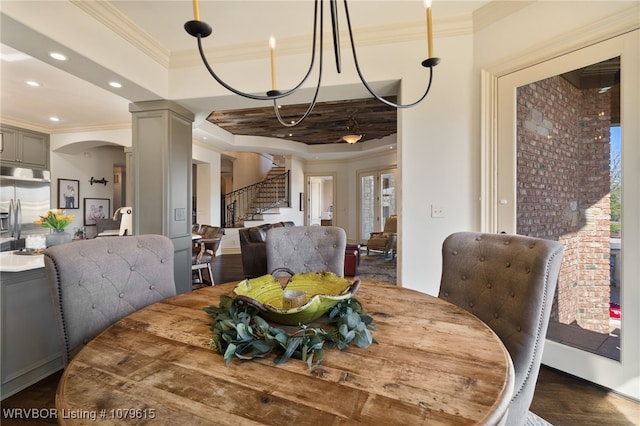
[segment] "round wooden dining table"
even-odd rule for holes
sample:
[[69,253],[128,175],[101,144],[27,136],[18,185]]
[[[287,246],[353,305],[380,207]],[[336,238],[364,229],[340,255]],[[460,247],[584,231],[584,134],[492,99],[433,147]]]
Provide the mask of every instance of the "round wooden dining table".
[[276,366],[273,356],[245,361],[235,359],[227,366],[222,355],[210,346],[212,320],[202,308],[219,304],[219,296],[232,293],[234,283],[206,287],[152,304],[116,322],[84,347],[66,368],[55,395],[59,424],[90,424],[217,425],[417,425],[498,424],[505,419],[514,384],[513,367],[508,352],[492,330],[465,310],[430,295],[393,285],[364,281],[355,297],[361,302],[366,313],[374,319],[373,337],[377,342],[366,348],[327,349],[322,363],[311,369],[298,358]]

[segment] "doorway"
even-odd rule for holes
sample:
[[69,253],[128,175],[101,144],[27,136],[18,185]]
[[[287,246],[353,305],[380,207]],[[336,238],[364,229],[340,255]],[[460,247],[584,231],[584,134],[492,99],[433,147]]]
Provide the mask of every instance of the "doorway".
[[638,124],[624,117],[638,117],[638,97],[623,95],[638,92],[637,71],[639,65],[638,30],[570,53],[501,77],[497,81],[497,115],[498,121],[496,153],[496,186],[493,206],[486,216],[496,218],[494,231],[529,235],[561,241],[565,247],[562,267],[543,356],[543,363],[639,399],[640,368],[637,361],[640,357],[638,314],[638,262],[624,260],[636,258],[640,250],[638,219],[640,210],[636,185],[626,185],[638,178],[638,168],[629,159],[640,151],[632,141],[638,138]]
[[308,226],[314,225],[331,226],[335,225],[334,217],[335,205],[335,187],[334,189],[335,178],[333,174],[327,174],[323,175],[307,175],[306,181],[307,183],[307,188],[305,224]]

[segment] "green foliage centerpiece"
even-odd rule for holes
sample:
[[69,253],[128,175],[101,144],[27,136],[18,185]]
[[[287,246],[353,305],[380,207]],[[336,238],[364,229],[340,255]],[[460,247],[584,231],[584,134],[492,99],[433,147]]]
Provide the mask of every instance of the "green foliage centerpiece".
[[360,302],[354,298],[342,300],[328,310],[328,325],[332,327],[328,332],[320,327],[314,327],[301,323],[294,332],[289,332],[271,325],[260,316],[261,311],[256,307],[242,300],[223,295],[220,299],[220,305],[203,308],[214,321],[211,326],[213,333],[210,343],[222,354],[228,366],[234,357],[244,360],[265,357],[272,353],[278,353],[274,361],[277,365],[283,363],[293,357],[301,359],[311,368],[321,363],[325,356],[324,347],[342,350],[352,343],[361,348],[365,348],[375,343],[370,330],[374,329],[373,320],[364,311]]

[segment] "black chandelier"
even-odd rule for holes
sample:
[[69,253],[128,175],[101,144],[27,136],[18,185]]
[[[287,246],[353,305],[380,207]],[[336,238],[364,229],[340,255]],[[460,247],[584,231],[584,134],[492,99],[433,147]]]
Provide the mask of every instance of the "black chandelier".
[[[263,95],[256,95],[240,91],[225,83],[213,70],[206,58],[202,45],[202,38],[208,37],[212,32],[211,26],[205,22],[200,20],[199,0],[193,0],[194,19],[185,23],[184,28],[189,34],[197,39],[199,53],[206,68],[211,75],[217,82],[230,91],[243,97],[256,100],[273,100],[275,113],[278,120],[284,127],[293,127],[301,123],[311,112],[315,106],[322,79],[323,61],[323,2],[315,0],[314,5],[314,16],[312,50],[309,68],[300,82],[294,87],[287,91],[276,90],[275,69],[275,41],[272,36],[270,43],[272,88]],[[432,34],[431,0],[425,0],[427,26],[428,58],[421,62],[422,66],[429,69],[429,80],[424,94],[414,102],[406,104],[397,104],[390,101],[377,94],[367,82],[361,72],[357,57],[352,31],[347,0],[344,0],[345,13],[355,67],[361,81],[370,94],[379,101],[392,107],[399,108],[413,107],[425,99],[430,90],[433,77],[433,68],[440,62],[440,58],[432,56],[433,49]],[[313,98],[307,110],[298,120],[287,123],[281,117],[277,103],[278,99],[286,97],[297,91],[304,83],[310,75],[315,64],[317,38],[319,38],[319,45],[320,53],[318,79]],[[326,0],[329,2],[332,28],[334,52],[337,72],[341,73],[341,64],[337,0]]]

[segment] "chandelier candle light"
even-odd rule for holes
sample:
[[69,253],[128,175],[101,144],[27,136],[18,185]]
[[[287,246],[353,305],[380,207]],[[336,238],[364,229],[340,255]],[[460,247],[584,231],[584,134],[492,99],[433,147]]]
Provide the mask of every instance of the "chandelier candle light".
[[[232,87],[226,83],[214,72],[205,55],[202,45],[202,39],[211,35],[212,29],[210,25],[200,20],[200,13],[199,0],[193,0],[194,20],[185,23],[184,27],[188,34],[196,38],[199,52],[204,65],[213,78],[226,89],[242,97],[257,100],[273,100],[276,118],[284,127],[293,127],[302,122],[311,112],[315,106],[322,80],[323,62],[323,47],[324,41],[323,30],[323,5],[329,2],[336,68],[337,72],[341,74],[341,65],[337,0],[314,0],[314,19],[311,57],[308,70],[299,83],[289,90],[280,92],[276,87],[275,50],[275,39],[272,35],[269,40],[270,50],[271,80],[272,87],[264,96],[243,92]],[[361,82],[373,97],[385,104],[395,108],[406,108],[415,106],[425,99],[430,90],[433,78],[433,68],[440,63],[440,58],[433,57],[433,48],[431,0],[423,0],[426,9],[428,58],[421,62],[422,67],[429,69],[429,77],[426,89],[420,98],[412,103],[402,104],[397,104],[390,101],[377,94],[365,79],[360,69],[353,36],[347,0],[344,0],[344,7],[350,43],[356,70]],[[303,85],[310,75],[315,65],[316,49],[316,39],[319,39],[319,58],[318,77],[314,95],[306,111],[298,120],[290,121],[282,120],[278,107],[277,100],[289,96],[295,92]]]
[[[271,71],[272,89],[274,91],[276,91],[276,79],[275,56],[275,51],[276,41],[275,39],[272,35],[269,40],[270,52]],[[197,0],[193,0],[196,1],[197,3]]]

